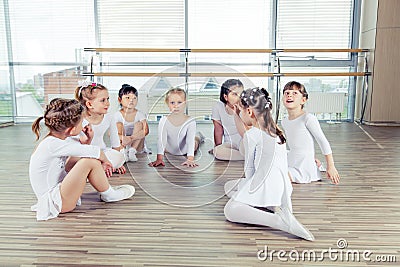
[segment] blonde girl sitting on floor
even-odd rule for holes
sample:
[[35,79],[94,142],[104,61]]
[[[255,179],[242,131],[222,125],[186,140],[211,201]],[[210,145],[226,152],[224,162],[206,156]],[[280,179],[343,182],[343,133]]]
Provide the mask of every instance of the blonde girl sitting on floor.
[[194,160],[194,155],[198,148],[200,143],[203,142],[201,137],[196,136],[196,124],[195,119],[185,114],[186,98],[186,94],[184,90],[180,88],[171,88],[166,94],[165,101],[169,108],[170,114],[161,118],[158,128],[158,152],[156,161],[149,163],[149,166],[157,167],[158,166],[165,166],[165,163],[163,159],[165,152],[175,155],[186,155],[187,159],[181,164],[188,167],[195,167],[199,165]]

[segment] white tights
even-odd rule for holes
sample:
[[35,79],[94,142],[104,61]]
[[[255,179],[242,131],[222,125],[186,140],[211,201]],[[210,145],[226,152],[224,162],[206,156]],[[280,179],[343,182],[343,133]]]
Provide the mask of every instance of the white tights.
[[225,206],[224,212],[226,219],[232,222],[241,223],[253,224],[265,226],[285,231],[288,231],[288,226],[282,221],[281,217],[276,214],[261,210],[251,206],[234,200],[235,199],[230,199]]

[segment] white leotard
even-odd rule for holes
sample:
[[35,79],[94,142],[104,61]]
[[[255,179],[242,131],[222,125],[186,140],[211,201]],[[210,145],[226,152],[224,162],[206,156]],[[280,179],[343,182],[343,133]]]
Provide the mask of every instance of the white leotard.
[[77,157],[100,158],[100,147],[89,145],[83,145],[78,141],[71,138],[67,138],[63,140],[52,136],[48,136],[42,140],[33,153],[30,158],[29,173],[31,185],[38,200],[37,204],[32,206],[32,210],[37,211],[37,220],[45,220],[57,217],[61,210],[62,204],[59,188],[60,183],[62,182],[67,173],[65,171],[65,162],[69,156]]
[[287,160],[287,154],[285,145],[279,144],[280,140],[278,137],[272,137],[265,132],[255,127],[253,127],[245,132],[243,143],[245,147],[245,178],[241,179],[238,185],[238,191],[231,197],[235,200],[256,207],[281,206],[285,206],[292,210],[291,198],[292,186],[288,175]]
[[158,154],[162,154],[166,151],[174,155],[181,155],[194,156],[196,125],[195,119],[189,117],[183,124],[179,126],[175,126],[169,121],[167,116],[161,118],[158,128]]
[[[104,135],[106,134],[107,130],[109,130],[110,140],[110,144],[112,148],[115,148],[120,146],[120,141],[116,124],[112,114],[110,113],[106,113],[108,114],[105,114],[103,119],[100,123],[95,125],[91,124],[94,134],[91,144],[91,145],[95,145],[100,147],[102,150],[106,149],[106,145],[104,141]],[[82,123],[83,127],[84,127],[90,123],[85,119],[84,119]]]
[[137,109],[136,114],[134,120],[131,122],[126,121],[123,116],[121,112],[119,111],[114,114],[114,119],[116,124],[117,123],[119,122],[123,124],[124,128],[124,135],[129,136],[131,136],[134,130],[134,124],[140,121],[146,120],[146,115],[142,112],[138,110]]
[[225,105],[225,104],[219,101],[213,106],[212,111],[212,120],[219,121],[223,127],[223,143],[228,143],[232,144],[232,147],[238,150],[240,146],[240,142],[242,139],[236,127],[235,121],[234,119],[234,115],[230,115],[226,112]]
[[308,183],[322,179],[321,178],[321,174],[318,169],[315,162],[315,154],[313,137],[317,142],[324,156],[332,153],[330,145],[324,134],[316,117],[310,113],[306,113],[292,121],[285,117],[282,121],[282,126],[285,132],[287,139],[287,144],[289,149],[288,154],[288,161],[289,171],[294,182],[301,183]]

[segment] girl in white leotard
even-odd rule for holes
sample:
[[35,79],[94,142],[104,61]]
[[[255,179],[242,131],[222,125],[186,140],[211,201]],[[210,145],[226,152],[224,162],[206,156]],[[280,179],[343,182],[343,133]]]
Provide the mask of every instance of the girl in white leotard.
[[272,227],[292,234],[310,241],[314,240],[313,235],[296,219],[292,213],[291,195],[292,191],[292,186],[288,175],[287,162],[287,157],[285,145],[285,138],[282,132],[276,125],[271,115],[272,104],[268,92],[264,89],[255,88],[245,90],[241,96],[240,116],[247,127],[243,140],[245,152],[245,178],[228,181],[225,185],[225,191],[227,195],[231,197],[224,209],[225,217],[230,221],[240,223],[254,224]]
[[327,176],[334,184],[338,184],[340,177],[338,172],[335,167],[331,148],[329,143],[324,134],[316,117],[309,113],[305,112],[303,108],[308,98],[308,94],[304,86],[297,82],[293,81],[286,84],[283,91],[283,102],[288,112],[288,117],[282,120],[282,126],[287,137],[287,143],[289,148],[288,155],[288,161],[289,171],[292,181],[296,183],[309,183],[315,181],[321,180],[321,174],[317,167],[319,161],[315,160],[314,143],[313,138],[316,140],[326,160],[327,166]]
[[[123,147],[120,143],[117,126],[113,117],[113,114],[107,112],[110,105],[108,91],[106,87],[100,84],[87,82],[85,81],[82,85],[77,87],[75,91],[75,98],[80,101],[82,105],[86,108],[84,115],[83,126],[89,125],[93,129],[94,135],[93,139],[90,144],[98,146],[102,149],[113,166],[114,170],[121,174],[125,173],[126,169],[123,165],[125,162],[124,154],[120,151]],[[111,147],[107,147],[104,141],[104,136],[109,136]],[[113,175],[108,172],[107,176]]]
[[186,94],[184,90],[180,88],[171,88],[166,94],[165,102],[166,102],[170,110],[170,114],[161,118],[158,128],[158,149],[156,161],[149,163],[149,166],[157,167],[158,166],[165,166],[165,163],[163,159],[165,152],[175,155],[186,155],[187,159],[180,165],[191,167],[195,167],[199,165],[194,160],[194,152],[198,149],[201,139],[196,136],[196,123],[194,119],[184,113],[185,110]]
[[243,160],[244,158],[240,150],[242,142],[242,137],[244,133],[240,123],[237,123],[238,116],[234,111],[234,107],[240,100],[240,94],[243,90],[243,85],[241,81],[237,79],[229,79],[222,84],[220,92],[220,100],[212,107],[212,117],[214,128],[214,149],[210,151],[218,160]]
[[149,128],[145,114],[136,108],[138,101],[138,92],[136,88],[127,84],[123,84],[118,94],[118,100],[122,108],[113,115],[118,129],[118,133],[121,143],[125,148],[126,161],[137,161],[136,153],[139,152],[148,151],[145,146],[145,136],[147,136],[149,132]]

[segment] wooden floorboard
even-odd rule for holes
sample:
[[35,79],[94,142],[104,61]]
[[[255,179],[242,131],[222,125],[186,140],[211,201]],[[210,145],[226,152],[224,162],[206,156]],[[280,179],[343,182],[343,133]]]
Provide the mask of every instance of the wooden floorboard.
[[[332,266],[398,266],[398,263],[380,263],[371,261],[335,260],[324,254],[323,259],[298,261],[291,260],[288,255],[291,250],[301,251],[308,250],[318,252],[331,248],[342,252],[371,250],[371,260],[381,255],[394,256],[400,262],[400,127],[380,127],[360,126],[352,123],[330,124],[322,123],[323,129],[331,143],[336,164],[342,178],[340,186],[331,185],[327,180],[307,185],[295,185],[292,197],[294,212],[297,218],[313,232],[316,238],[315,242],[304,241],[282,232],[265,227],[230,223],[224,219],[223,208],[228,199],[223,194],[223,185],[226,180],[242,176],[242,163],[214,161],[207,151],[212,145],[209,139],[201,148],[201,153],[196,156],[200,163],[200,168],[187,170],[181,168],[182,157],[170,157],[166,167],[161,169],[150,168],[146,165],[156,155],[138,155],[139,161],[127,165],[129,173],[109,178],[113,185],[128,183],[134,184],[137,190],[133,199],[117,203],[106,204],[100,201],[97,194],[88,184],[82,199],[82,205],[72,212],[45,222],[37,222],[29,207],[35,203],[35,197],[29,183],[28,172],[29,157],[34,147],[34,138],[29,125],[19,125],[0,129],[0,266],[208,266],[290,266],[294,265],[313,266],[327,265]],[[272,262],[269,258],[264,261],[257,260],[257,252],[267,246],[268,250],[286,251],[286,261],[280,260],[275,252]],[[148,143],[155,152],[156,130],[152,124]],[[212,136],[212,127],[208,124],[197,125],[208,137]],[[336,244],[339,239],[346,239],[348,246],[340,250]]]

